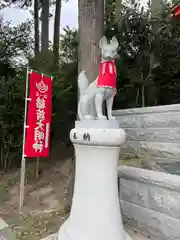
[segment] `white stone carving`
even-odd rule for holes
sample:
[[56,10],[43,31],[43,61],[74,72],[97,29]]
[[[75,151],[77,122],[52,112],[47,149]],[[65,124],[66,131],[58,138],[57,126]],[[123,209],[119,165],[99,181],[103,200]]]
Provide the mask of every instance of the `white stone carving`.
[[[107,107],[108,119],[114,119],[116,118],[112,116],[112,110],[113,100],[116,93],[116,89],[114,86],[112,87],[108,85],[100,86],[98,88],[98,78],[93,82],[89,85],[89,80],[88,80],[84,70],[79,74],[78,81],[78,85],[80,94],[80,98],[78,106],[78,113],[80,120],[87,119],[85,120],[92,119],[106,119],[106,116],[103,115],[102,109],[103,101],[105,100],[107,104]],[[118,42],[116,38],[114,36],[112,39],[108,45],[108,43],[106,37],[104,36],[100,41],[99,46],[101,49],[101,54],[102,58],[101,63],[103,63],[102,70],[102,74],[105,74],[105,64],[107,64],[113,62],[117,55]],[[109,73],[112,74],[116,74],[116,70],[114,66],[111,63],[109,66]]]

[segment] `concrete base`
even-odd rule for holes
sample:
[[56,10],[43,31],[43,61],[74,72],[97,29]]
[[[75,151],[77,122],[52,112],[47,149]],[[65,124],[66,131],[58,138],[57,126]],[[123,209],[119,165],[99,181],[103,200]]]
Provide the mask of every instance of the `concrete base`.
[[[127,229],[126,227],[127,234],[128,232],[129,234],[133,239],[134,240],[147,240],[151,239],[149,237],[142,234],[138,232],[131,229]],[[50,235],[45,238],[41,239],[42,240],[58,240],[58,233],[55,234],[51,235]]]
[[[74,233],[73,236],[69,236],[67,232],[69,229],[66,231],[65,226],[66,228],[67,221],[65,225],[63,225],[63,226],[60,230],[57,236],[54,236],[54,238],[50,238],[49,240],[51,239],[54,240],[83,240],[83,236],[82,237],[80,232],[75,235]],[[119,240],[132,240],[131,234],[130,236],[125,230],[124,230],[123,234],[121,231],[121,238],[120,236]],[[105,229],[101,230],[102,231],[101,234],[104,235],[102,234],[106,232],[106,230]],[[98,235],[94,235],[94,237],[92,239],[99,239],[96,236]],[[87,237],[85,238],[84,239],[90,240],[91,238]],[[139,239],[137,240],[142,240],[137,238],[135,239],[133,239],[134,240]],[[117,236],[116,239],[118,239]],[[105,239],[107,239],[106,237]],[[109,237],[108,239],[110,239]],[[46,240],[48,240],[47,238]]]
[[121,129],[119,127],[118,121],[114,120],[106,121],[108,120],[93,120],[89,121],[77,121],[75,127],[70,134],[70,138],[74,145],[76,157],[76,168],[74,193],[71,211],[68,219],[59,230],[58,236],[58,240],[101,240],[99,239],[108,240],[131,240],[131,237],[125,233],[122,221],[119,202],[117,182],[117,167],[118,163],[120,146],[125,142],[125,132]]

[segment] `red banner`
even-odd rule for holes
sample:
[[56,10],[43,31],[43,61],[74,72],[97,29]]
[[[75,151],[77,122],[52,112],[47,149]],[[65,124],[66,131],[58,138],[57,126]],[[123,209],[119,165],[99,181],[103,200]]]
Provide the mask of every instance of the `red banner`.
[[50,137],[50,125],[51,121],[52,103],[52,80],[50,77],[34,72],[30,73],[30,92],[28,100],[29,100],[28,107],[27,121],[26,126],[26,133],[25,146],[24,155],[29,158],[40,157],[48,157],[49,153]]

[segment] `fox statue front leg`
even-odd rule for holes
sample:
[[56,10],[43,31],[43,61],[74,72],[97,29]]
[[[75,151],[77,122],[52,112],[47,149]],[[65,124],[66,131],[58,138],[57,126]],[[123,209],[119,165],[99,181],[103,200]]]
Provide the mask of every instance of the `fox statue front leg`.
[[92,105],[91,103],[91,99],[89,99],[89,95],[85,95],[85,97],[84,95],[80,101],[79,106],[81,115],[79,114],[81,120],[93,120],[94,118],[91,114]]
[[112,115],[112,109],[115,93],[113,96],[106,100],[107,109],[108,119],[110,120],[114,120],[117,119],[113,116]]
[[96,93],[95,100],[95,106],[97,115],[97,119],[104,120],[108,119],[107,118],[107,117],[103,115],[103,105],[105,90],[104,88],[98,88],[98,92]]

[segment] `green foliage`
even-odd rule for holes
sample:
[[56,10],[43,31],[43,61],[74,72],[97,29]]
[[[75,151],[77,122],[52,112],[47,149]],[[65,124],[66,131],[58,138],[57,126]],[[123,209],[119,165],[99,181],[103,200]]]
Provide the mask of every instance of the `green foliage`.
[[53,140],[58,141],[64,142],[66,144],[70,143],[69,142],[69,131],[73,128],[75,119],[76,119],[77,105],[77,80],[76,82],[77,76],[77,63],[76,63],[70,62],[72,63],[65,63],[61,64],[59,71],[55,80],[54,79],[54,83],[53,104],[53,117],[52,132]]
[[20,78],[16,76],[9,76],[7,79],[3,77],[0,78],[0,132],[1,136],[0,141],[0,167],[6,169],[20,163],[20,155],[22,147],[23,114],[24,100],[23,96],[24,94],[24,85],[25,79]]
[[30,34],[31,30],[31,22],[27,21],[17,26],[12,27],[9,23],[5,22],[4,21],[2,17],[0,17],[0,64],[9,62],[12,66],[17,66],[19,67],[22,60],[27,61],[27,59],[31,53],[32,51],[32,44],[33,40]]
[[[173,20],[170,15],[170,5],[167,3],[162,5],[162,9],[157,18],[151,18],[150,9],[145,10],[139,6],[138,1],[132,0],[121,10],[121,16],[118,27],[117,26],[118,31],[116,35],[120,42],[120,56],[121,68],[118,67],[118,86],[119,90],[116,99],[118,108],[136,107],[166,104],[170,104],[179,101],[176,93],[179,86],[178,82],[179,80],[178,73],[180,69],[179,66],[179,50],[180,52],[179,37],[180,23]],[[172,84],[172,80],[176,75],[176,87]],[[159,82],[161,78],[161,83]]]
[[78,44],[78,38],[77,31],[76,29],[72,29],[72,30],[68,27],[67,27],[63,29],[64,33],[65,34],[61,35],[60,45],[60,49],[62,50],[60,54],[62,62],[73,62],[77,63],[78,59],[78,50],[77,52]]
[[23,116],[24,108],[24,94],[25,76],[25,72],[21,70],[23,65],[25,64],[21,63],[27,61],[27,57],[30,55],[31,49],[31,44],[32,40],[29,34],[31,27],[31,22],[26,22],[16,27],[12,27],[10,24],[3,21],[2,16],[0,19],[0,29],[1,27],[0,36],[0,131],[1,135],[0,142],[0,168],[7,168],[11,167],[20,163],[20,155],[22,147]]

